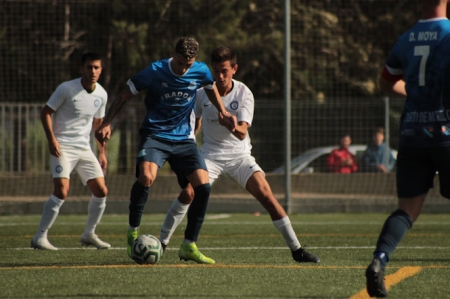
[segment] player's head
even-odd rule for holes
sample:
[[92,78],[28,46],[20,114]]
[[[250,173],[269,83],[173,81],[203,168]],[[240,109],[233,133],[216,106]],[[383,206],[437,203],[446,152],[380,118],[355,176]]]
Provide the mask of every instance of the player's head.
[[181,37],[176,44],[175,49],[175,53],[181,55],[187,59],[196,58],[198,54],[199,48],[199,44],[194,38],[188,37]]
[[440,17],[445,17],[447,14],[447,5],[450,1],[450,0],[418,0],[422,13],[422,18],[424,19],[428,19]]
[[100,54],[93,52],[86,52],[88,53],[84,53],[81,58],[81,66],[83,66],[84,65],[86,61],[95,61],[97,60],[101,62],[102,60],[102,56]]
[[423,4],[431,6],[437,6],[439,5],[448,3],[450,0],[419,0],[417,1],[421,4]]
[[221,63],[226,61],[230,61],[230,64],[233,68],[237,63],[237,57],[235,52],[231,49],[225,46],[221,46],[213,50],[210,57],[211,59],[211,64],[213,65],[216,63]]
[[182,75],[193,65],[198,54],[199,46],[198,42],[194,38],[188,37],[181,37],[176,44],[171,63],[170,65],[173,72],[178,75]]
[[100,54],[93,52],[88,52],[83,54],[81,58],[81,63],[80,70],[82,77],[82,83],[89,84],[96,83],[100,77],[102,70],[102,58]]
[[217,88],[232,87],[232,79],[238,68],[237,61],[237,57],[235,52],[231,49],[225,46],[222,46],[215,49],[211,52],[211,62],[213,71],[213,75],[216,82]]

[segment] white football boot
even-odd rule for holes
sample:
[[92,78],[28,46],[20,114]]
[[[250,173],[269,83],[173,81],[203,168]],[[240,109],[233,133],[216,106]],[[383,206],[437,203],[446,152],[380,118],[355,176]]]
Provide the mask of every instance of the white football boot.
[[57,248],[50,243],[47,238],[44,237],[38,238],[35,236],[31,239],[30,247],[34,249],[45,250],[58,250],[58,248]]
[[83,234],[81,237],[80,241],[82,246],[85,247],[90,246],[90,245],[95,247],[98,249],[107,249],[111,247],[111,245],[99,239],[99,238],[96,234],[92,234],[88,235]]

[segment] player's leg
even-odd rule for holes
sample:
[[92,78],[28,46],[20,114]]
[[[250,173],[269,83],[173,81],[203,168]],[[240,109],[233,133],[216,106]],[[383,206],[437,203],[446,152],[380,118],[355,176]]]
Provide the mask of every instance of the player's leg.
[[252,156],[248,156],[237,163],[231,164],[233,168],[228,169],[227,173],[231,176],[235,178],[240,185],[245,187],[261,204],[269,214],[275,227],[280,233],[291,251],[294,260],[298,262],[312,262],[316,263],[320,262],[320,258],[306,251],[301,245],[295,233],[288,216],[283,208],[274,196],[269,184],[265,178],[263,171]]
[[157,176],[158,169],[163,166],[169,155],[172,150],[172,144],[161,140],[151,138],[150,136],[143,136],[139,148],[139,152],[136,164],[136,174],[137,180],[133,185],[131,191],[129,209],[129,225],[127,235],[127,252],[130,257],[132,256],[131,248],[133,243],[139,236],[139,228],[142,216],[151,186],[154,182]]
[[95,233],[95,229],[99,222],[100,222],[106,207],[106,197],[108,191],[105,182],[103,172],[97,158],[92,151],[83,151],[80,155],[80,160],[77,165],[76,169],[84,185],[88,185],[92,193],[91,198],[89,202],[87,220],[85,228],[80,240],[82,246],[93,246],[99,249],[106,249],[111,247],[111,245],[99,239],[99,238]]
[[194,197],[187,214],[187,227],[186,227],[184,240],[178,253],[180,258],[187,261],[192,260],[198,263],[209,264],[215,264],[214,260],[202,254],[198,249],[196,245],[200,231],[202,227],[207,209],[211,188],[208,177],[208,172],[203,169],[198,169],[188,176],[188,179],[191,183],[194,190]]
[[148,198],[150,187],[153,183],[156,178],[158,169],[158,165],[152,162],[148,162],[144,161],[139,164],[139,173],[138,178],[132,187],[131,191],[129,209],[129,225],[127,235],[127,252],[130,257],[132,256],[131,252],[131,248],[134,241],[138,238],[139,234],[139,229],[140,225],[146,202]]
[[378,239],[372,262],[366,270],[366,274],[367,290],[370,296],[387,297],[387,292],[384,282],[384,275],[386,264],[389,260],[392,254],[420,214],[427,192],[433,185],[433,181],[436,170],[431,162],[428,150],[424,149],[408,149],[400,148],[397,161],[397,191],[399,199],[398,209],[391,214],[386,220]]
[[50,160],[53,179],[53,192],[44,205],[43,211],[38,229],[36,233],[33,237],[30,244],[31,248],[49,250],[58,250],[48,240],[48,232],[58,216],[60,208],[64,203],[70,188],[70,175],[78,160],[76,153],[61,148],[62,153],[60,157],[57,157],[50,155]]
[[214,264],[215,261],[203,255],[198,249],[196,243],[205,217],[211,188],[207,168],[204,160],[199,153],[196,143],[192,140],[184,142],[174,147],[174,152],[170,159],[168,160],[173,170],[177,175],[180,187],[185,188],[189,182],[194,190],[194,198],[187,213],[187,226],[185,232],[185,238],[178,253],[180,259],[188,260],[192,260],[198,263]]
[[[187,184],[189,185],[185,188],[184,188],[177,199],[175,199],[166,215],[166,217],[162,226],[160,236],[160,240],[163,245],[164,250],[176,228],[181,222],[187,212],[190,205],[194,198],[194,190],[191,184]],[[220,164],[208,159],[205,159],[206,167],[207,165],[208,170],[210,185],[216,180],[222,171],[222,167]]]
[[186,188],[181,191],[177,199],[174,200],[166,215],[165,219],[161,228],[160,235],[160,240],[164,251],[168,244],[172,235],[176,229],[183,219],[188,210],[190,204],[194,198],[194,191],[191,185],[189,183]]

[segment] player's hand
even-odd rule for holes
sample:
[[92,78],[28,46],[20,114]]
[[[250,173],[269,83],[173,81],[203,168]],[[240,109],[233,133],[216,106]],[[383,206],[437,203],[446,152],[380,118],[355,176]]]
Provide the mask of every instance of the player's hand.
[[49,148],[50,154],[56,157],[61,157],[60,146],[56,139],[49,142]]
[[109,139],[110,139],[111,133],[110,125],[105,126],[101,125],[95,132],[95,137],[98,141],[98,142],[104,146]]
[[100,166],[104,172],[107,168],[107,164],[108,164],[106,155],[105,153],[101,153],[98,158]]
[[229,113],[229,112],[224,113],[226,114],[220,113],[219,114],[219,124],[226,127],[228,129],[232,132],[234,132],[237,125],[237,118]]

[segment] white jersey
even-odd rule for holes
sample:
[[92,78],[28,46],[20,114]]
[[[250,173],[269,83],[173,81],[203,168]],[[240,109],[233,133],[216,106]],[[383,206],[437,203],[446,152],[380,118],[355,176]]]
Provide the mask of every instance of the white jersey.
[[53,115],[53,128],[54,134],[61,146],[66,146],[90,149],[90,133],[92,129],[93,118],[102,119],[105,115],[105,111],[107,100],[107,93],[101,85],[97,83],[93,92],[89,93],[85,90],[81,83],[81,78],[70,80],[59,85],[46,104],[46,105],[56,112]]
[[[203,89],[197,90],[196,111],[196,118],[202,117],[203,139],[204,143],[201,147],[201,152],[204,157],[215,160],[233,160],[240,157],[246,156],[251,154],[251,141],[248,132],[244,140],[240,140],[236,137],[226,128],[219,124],[218,115],[218,111],[215,107],[209,100]],[[233,87],[230,93],[221,98],[227,111],[231,114],[237,117],[238,122],[247,122],[250,128],[252,123],[254,111],[254,98],[252,93],[246,85],[239,81],[233,80]]]

